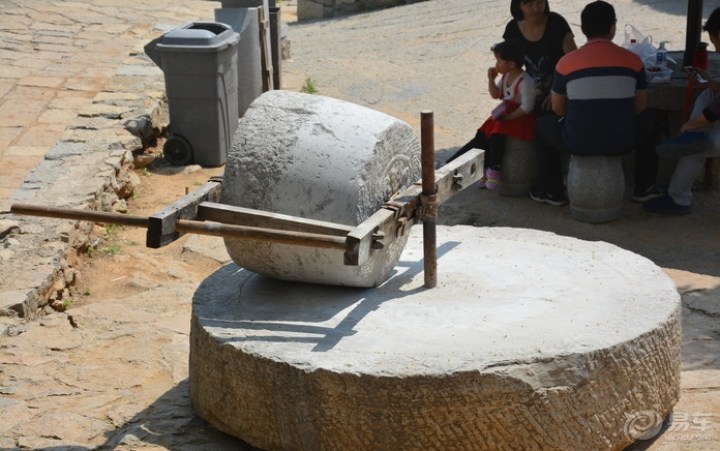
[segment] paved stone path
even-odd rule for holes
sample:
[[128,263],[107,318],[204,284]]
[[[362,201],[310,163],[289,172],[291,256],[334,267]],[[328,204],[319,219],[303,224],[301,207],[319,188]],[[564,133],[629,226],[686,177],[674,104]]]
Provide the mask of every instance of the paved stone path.
[[[155,1],[141,0],[121,5],[111,0],[100,0],[91,2],[31,0],[0,0],[0,210],[7,209],[10,194],[20,186],[30,172],[59,141],[76,142],[99,141],[99,135],[105,134],[109,140],[118,141],[114,124],[87,124],[90,118],[118,115],[127,111],[122,106],[123,101],[138,99],[141,104],[158,92],[149,92],[144,84],[150,74],[157,81],[158,69],[142,63],[142,46],[165,29],[202,18],[212,20],[215,3],[204,1]],[[151,89],[155,90],[163,86],[154,85]]]

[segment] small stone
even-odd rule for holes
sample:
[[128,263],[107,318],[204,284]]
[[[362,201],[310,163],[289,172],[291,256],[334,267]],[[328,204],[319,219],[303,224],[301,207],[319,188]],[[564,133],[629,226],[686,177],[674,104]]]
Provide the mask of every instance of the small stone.
[[200,171],[202,170],[202,166],[195,164],[191,165],[189,165],[185,167],[182,171],[182,173],[187,174],[195,173]]
[[141,138],[145,138],[153,134],[152,120],[146,115],[133,119],[128,120],[123,123],[124,128],[133,135]]
[[20,226],[17,222],[8,220],[0,220],[0,239],[7,235],[11,233],[16,233],[20,231]]
[[156,159],[156,155],[145,153],[141,153],[143,154],[138,154],[134,156],[133,160],[133,164],[136,169],[142,169],[146,167],[152,163]]
[[74,269],[69,268],[64,271],[64,276],[66,285],[71,285],[75,282],[76,276],[78,271]]
[[120,199],[114,204],[113,205],[112,209],[114,212],[121,213],[126,213],[128,212],[128,208],[127,201],[124,199]]
[[20,241],[14,238],[7,238],[5,242],[6,242],[6,248],[20,246]]

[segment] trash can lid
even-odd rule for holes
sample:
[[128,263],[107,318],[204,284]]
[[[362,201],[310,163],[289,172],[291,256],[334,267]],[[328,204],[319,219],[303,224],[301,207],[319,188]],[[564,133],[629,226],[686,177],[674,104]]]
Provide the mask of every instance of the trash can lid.
[[237,44],[240,37],[238,33],[234,32],[230,26],[222,23],[210,22],[194,22],[180,28],[174,29],[163,35],[157,44],[158,50],[169,51],[202,51],[222,49],[230,45]]

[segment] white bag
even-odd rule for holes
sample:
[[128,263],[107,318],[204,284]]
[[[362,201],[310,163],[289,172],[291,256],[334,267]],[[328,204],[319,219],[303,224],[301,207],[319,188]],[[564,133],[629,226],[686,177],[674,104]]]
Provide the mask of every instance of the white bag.
[[[648,35],[648,36],[643,35],[637,28],[630,24],[626,24],[625,29],[625,42],[623,43],[623,47],[636,53],[644,63],[651,59],[655,59],[657,52],[657,48],[653,46],[652,41],[653,41],[652,36]],[[631,42],[634,38],[635,42]]]

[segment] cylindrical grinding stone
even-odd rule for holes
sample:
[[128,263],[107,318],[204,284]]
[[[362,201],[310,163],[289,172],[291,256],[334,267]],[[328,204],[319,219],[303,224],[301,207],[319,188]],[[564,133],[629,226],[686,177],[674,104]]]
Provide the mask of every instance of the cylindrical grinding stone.
[[[223,179],[222,203],[352,226],[356,226],[373,214],[394,194],[420,179],[420,144],[411,127],[406,123],[385,114],[354,104],[322,96],[277,90],[267,92],[254,101],[240,121],[228,159]],[[371,287],[383,282],[394,267],[407,240],[405,234],[383,249],[371,252],[370,260],[360,266],[344,266],[343,250],[317,248],[257,241],[244,241],[232,238],[225,239],[227,250],[235,263],[254,272],[285,280],[349,286]]]

